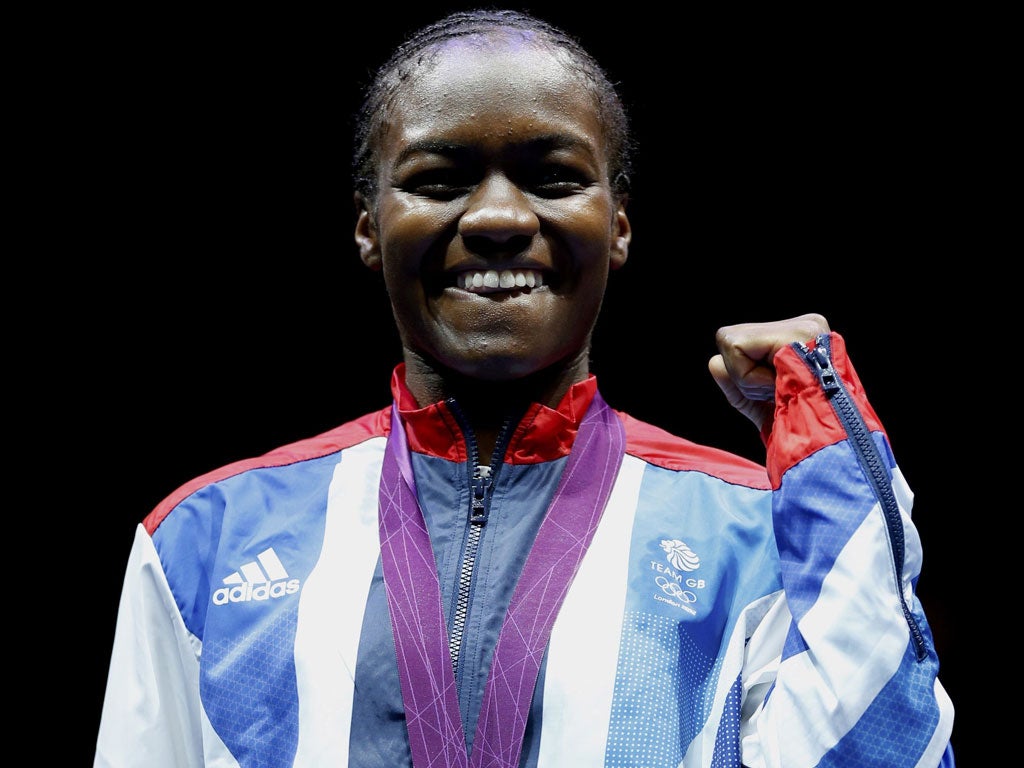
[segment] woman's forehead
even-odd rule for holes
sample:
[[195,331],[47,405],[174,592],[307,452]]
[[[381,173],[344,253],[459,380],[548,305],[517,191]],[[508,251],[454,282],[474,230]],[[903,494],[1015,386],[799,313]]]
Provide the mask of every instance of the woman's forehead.
[[416,108],[430,107],[438,108],[473,99],[490,103],[506,99],[523,99],[540,102],[547,98],[564,98],[566,93],[578,91],[583,80],[577,70],[569,65],[563,52],[517,37],[497,38],[457,38],[440,43],[421,66],[411,72],[400,88],[399,104]]
[[572,57],[543,39],[526,39],[523,34],[516,35],[459,37],[436,44],[405,77],[391,100],[380,148],[391,160],[408,157],[412,147],[438,145],[474,147],[481,152],[501,152],[542,141],[583,149],[599,163],[607,149],[605,127],[593,89]]

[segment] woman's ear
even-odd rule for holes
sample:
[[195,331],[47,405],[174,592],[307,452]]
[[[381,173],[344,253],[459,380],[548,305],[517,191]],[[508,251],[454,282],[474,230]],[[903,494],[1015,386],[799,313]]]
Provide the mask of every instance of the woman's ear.
[[359,250],[360,258],[367,267],[376,271],[381,269],[381,257],[375,221],[365,198],[357,192],[354,197],[357,213],[357,221],[355,227],[354,238]]
[[610,251],[610,269],[615,270],[620,268],[626,263],[631,236],[631,226],[625,210],[625,200],[618,206],[613,224],[612,239]]

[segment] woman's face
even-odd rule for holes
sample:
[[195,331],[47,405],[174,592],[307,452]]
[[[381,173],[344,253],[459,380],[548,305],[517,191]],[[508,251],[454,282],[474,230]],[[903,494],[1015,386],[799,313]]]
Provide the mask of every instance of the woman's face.
[[379,149],[379,190],[376,218],[362,211],[355,234],[364,262],[382,271],[406,355],[476,378],[494,381],[516,379],[553,366],[585,366],[592,329],[601,306],[609,271],[625,263],[630,235],[628,218],[609,188],[603,126],[590,92],[558,55],[519,40],[483,40],[445,42],[437,57],[402,85]]

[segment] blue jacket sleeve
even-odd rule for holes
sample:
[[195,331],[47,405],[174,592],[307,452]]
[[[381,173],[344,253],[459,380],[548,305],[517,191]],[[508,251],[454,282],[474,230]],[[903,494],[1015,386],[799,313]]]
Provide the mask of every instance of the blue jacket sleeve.
[[927,619],[914,591],[922,562],[920,539],[911,518],[913,496],[896,463],[887,436],[847,356],[842,336],[833,333],[781,350],[774,359],[777,372],[775,420],[767,440],[767,464],[773,487],[773,519],[790,622],[775,682],[756,713],[744,741],[744,762],[754,768],[789,768],[797,766],[953,766],[949,741],[953,720],[953,707],[938,678],[939,663]]

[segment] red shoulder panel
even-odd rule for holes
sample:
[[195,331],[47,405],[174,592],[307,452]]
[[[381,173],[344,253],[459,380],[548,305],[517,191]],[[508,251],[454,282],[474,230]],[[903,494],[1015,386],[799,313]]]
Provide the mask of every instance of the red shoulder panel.
[[203,487],[249,470],[286,465],[317,458],[352,446],[371,438],[386,435],[390,432],[391,411],[389,407],[370,413],[319,435],[282,446],[261,456],[234,462],[199,476],[181,486],[165,498],[142,522],[151,536],[169,512],[186,497]]

